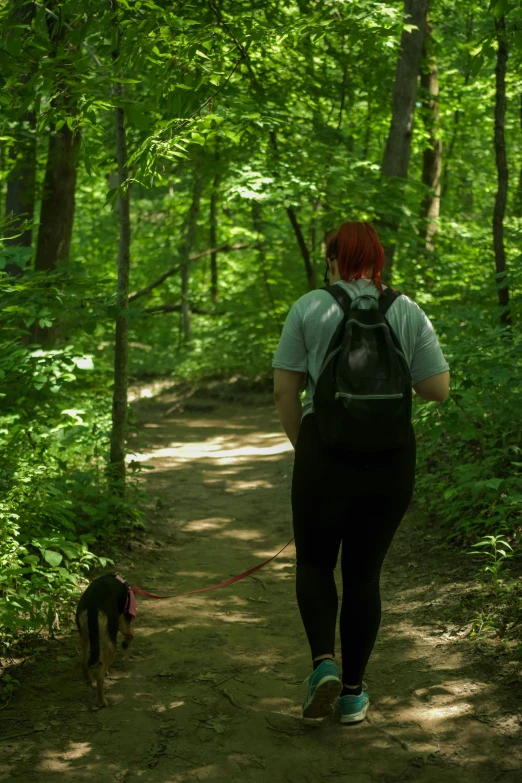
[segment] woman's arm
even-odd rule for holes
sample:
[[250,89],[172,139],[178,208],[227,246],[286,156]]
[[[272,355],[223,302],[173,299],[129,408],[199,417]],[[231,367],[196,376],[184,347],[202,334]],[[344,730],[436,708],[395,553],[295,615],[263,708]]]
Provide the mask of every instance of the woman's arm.
[[290,441],[295,449],[301,423],[302,407],[299,394],[303,386],[306,373],[280,369],[274,369],[274,397],[278,414],[284,430]]

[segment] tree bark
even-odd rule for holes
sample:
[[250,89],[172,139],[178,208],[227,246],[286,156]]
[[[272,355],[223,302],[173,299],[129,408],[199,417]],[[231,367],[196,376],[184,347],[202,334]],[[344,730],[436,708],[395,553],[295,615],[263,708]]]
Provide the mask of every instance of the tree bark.
[[[5,207],[6,217],[11,220],[8,230],[9,235],[16,234],[25,222],[32,223],[34,215],[35,182],[36,174],[36,116],[33,109],[26,109],[19,118],[13,131],[15,143],[9,150],[9,163],[11,167],[7,180],[6,203]],[[15,7],[12,12],[13,24],[30,25],[35,15],[35,3],[29,3],[20,7]],[[28,227],[19,235],[4,240],[5,246],[11,247],[30,248],[32,244],[32,227]],[[21,274],[27,258],[22,257],[6,264],[5,271],[9,274],[16,276]],[[24,85],[29,81],[30,73],[20,75],[19,82]],[[17,88],[12,88],[15,93]]]
[[[58,130],[51,124],[45,175],[43,187],[38,236],[35,259],[35,271],[55,270],[60,262],[67,263],[69,259],[75,204],[75,191],[77,175],[77,157],[80,141],[80,131],[75,128],[76,102],[66,81],[59,76],[62,63],[57,63],[56,92],[59,97],[54,98],[52,104],[54,109],[63,109],[66,114],[66,123]],[[67,27],[55,19],[54,15],[47,18],[49,34],[57,47],[67,33]]]
[[210,204],[210,246],[212,249],[210,261],[211,283],[211,297],[214,304],[219,300],[218,287],[217,248],[217,214],[218,192],[221,177],[220,173],[216,173],[213,183]]
[[403,194],[403,183],[407,176],[410,157],[418,79],[421,61],[426,22],[426,16],[429,0],[404,0],[404,15],[408,23],[415,25],[417,29],[410,32],[404,31],[401,38],[400,55],[396,66],[392,105],[392,116],[383,159],[382,170],[384,204],[386,211],[379,222],[385,230],[382,239],[385,252],[385,266],[383,277],[388,283],[391,279],[395,246],[395,235],[399,226],[399,222],[396,211],[390,212],[389,204],[401,202]]
[[432,45],[431,26],[427,20],[426,35],[426,41],[423,54],[424,63],[421,78],[423,117],[426,128],[429,134],[428,143],[423,154],[423,165],[422,182],[429,189],[423,201],[421,213],[421,217],[425,219],[425,226],[422,233],[426,251],[434,252],[434,237],[437,231],[437,221],[440,211],[441,172],[442,168],[442,141],[440,137],[440,115],[438,101],[439,86],[438,81],[438,71],[435,59],[431,53]]
[[190,342],[192,338],[191,325],[191,311],[189,297],[189,277],[190,255],[195,240],[201,195],[203,190],[203,179],[199,171],[196,169],[194,175],[192,198],[192,202],[186,219],[185,236],[185,240],[180,250],[181,268],[181,300],[182,330],[183,338],[186,343]]
[[508,53],[505,32],[505,20],[503,16],[496,20],[496,35],[498,44],[497,61],[495,70],[496,84],[495,125],[494,138],[498,185],[495,201],[493,216],[493,236],[496,270],[496,276],[499,304],[501,308],[500,321],[503,326],[507,325],[511,326],[511,317],[509,309],[509,290],[506,275],[506,261],[504,244],[503,221],[507,202],[508,184],[508,170],[505,143],[506,83],[506,76]]
[[66,263],[69,259],[75,207],[75,191],[77,176],[77,164],[76,159],[80,138],[80,132],[71,130],[66,122],[58,132],[51,127],[42,199],[38,237],[35,260],[35,271],[54,270],[59,262]]
[[[516,217],[522,217],[522,164],[519,169],[518,184],[514,208],[514,213]],[[519,115],[520,127],[522,132],[522,94],[521,92],[520,99]]]
[[[130,266],[130,248],[131,238],[129,196],[129,188],[118,195],[119,208],[119,235],[117,301],[118,314],[116,319],[114,363],[114,383],[112,413],[112,426],[110,450],[109,476],[112,490],[122,498],[125,493],[126,465],[125,460],[126,451],[125,444],[128,404],[128,317],[127,319]],[[128,178],[126,134],[124,108],[115,107],[115,123],[118,171],[118,186],[121,188]],[[119,57],[120,33],[118,28],[117,33],[117,48],[113,53],[113,59],[116,63]],[[123,86],[120,82],[115,89],[123,95]],[[117,0],[112,0],[113,12],[117,13]]]

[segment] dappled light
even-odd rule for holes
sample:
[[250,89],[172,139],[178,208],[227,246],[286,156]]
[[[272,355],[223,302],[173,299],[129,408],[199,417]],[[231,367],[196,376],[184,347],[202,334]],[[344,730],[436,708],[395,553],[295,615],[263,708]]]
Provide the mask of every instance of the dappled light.
[[238,462],[243,459],[255,457],[268,457],[292,451],[292,446],[287,441],[270,446],[263,447],[247,446],[226,449],[209,444],[207,447],[195,444],[186,444],[159,449],[152,454],[140,454],[134,453],[128,455],[127,461],[145,462],[153,458],[172,458],[177,461],[184,462],[194,459],[205,459],[212,458],[216,460],[217,464],[224,465]]
[[90,742],[69,742],[63,750],[59,751],[44,751],[42,758],[38,766],[41,771],[51,771],[55,773],[66,773],[73,770],[73,762],[77,761],[91,754],[92,750],[92,746]]
[[180,522],[180,529],[181,529],[187,532],[198,532],[210,530],[218,530],[233,520],[224,518],[210,518],[206,519],[193,520],[184,524]]
[[224,530],[223,529],[219,535],[223,538],[234,538],[239,540],[248,541],[254,541],[265,536],[260,531],[250,530],[243,530],[235,528],[237,529]]

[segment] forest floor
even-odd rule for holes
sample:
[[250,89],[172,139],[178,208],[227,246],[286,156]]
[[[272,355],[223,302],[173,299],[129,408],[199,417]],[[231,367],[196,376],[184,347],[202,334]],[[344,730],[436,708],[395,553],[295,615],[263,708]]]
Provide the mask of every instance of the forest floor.
[[[237,782],[312,783],[319,781],[370,783],[413,781],[417,783],[514,783],[522,778],[521,664],[499,639],[470,640],[469,623],[480,603],[480,588],[474,578],[476,563],[444,546],[437,527],[424,521],[413,503],[392,544],[382,574],[383,615],[380,634],[365,676],[371,702],[367,720],[352,726],[341,725],[337,714],[318,720],[301,718],[304,679],[311,671],[310,654],[295,598],[293,544],[253,576],[222,589],[165,601],[138,599],[135,640],[126,653],[119,648],[106,690],[110,708],[95,709],[93,692],[83,683],[78,662],[79,645],[76,630],[65,629],[55,640],[40,642],[25,660],[13,661],[9,672],[21,682],[12,699],[0,713],[0,782],[85,781],[131,783]],[[273,555],[292,537],[290,494],[293,453],[283,433],[270,397],[258,395],[229,399],[197,393],[184,402],[169,389],[134,403],[146,440],[138,458],[151,469],[142,477],[150,498],[147,530],[114,555],[115,567],[130,581],[154,592],[180,592],[218,583]],[[339,567],[335,576],[341,596]]]

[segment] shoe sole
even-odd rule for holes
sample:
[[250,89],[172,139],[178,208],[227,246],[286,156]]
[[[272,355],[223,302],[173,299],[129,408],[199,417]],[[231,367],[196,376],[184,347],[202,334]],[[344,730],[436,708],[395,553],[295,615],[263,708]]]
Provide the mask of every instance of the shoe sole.
[[314,718],[325,717],[331,710],[342,689],[342,682],[336,676],[330,675],[323,678],[316,687],[310,703],[303,709],[302,713],[303,717]]
[[369,707],[369,701],[359,712],[350,714],[341,714],[340,722],[346,724],[359,722],[364,720]]

